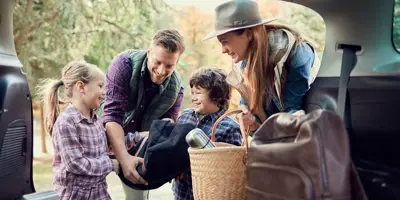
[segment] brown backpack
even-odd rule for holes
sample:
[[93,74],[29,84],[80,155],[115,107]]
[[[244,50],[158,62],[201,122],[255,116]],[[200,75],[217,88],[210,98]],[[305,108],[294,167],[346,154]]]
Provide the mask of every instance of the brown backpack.
[[367,198],[351,161],[348,136],[342,120],[339,115],[331,111],[323,110],[316,110],[304,116],[296,117],[287,113],[281,113],[275,114],[268,118],[254,134],[249,148],[247,166],[247,181],[246,194],[247,200],[320,200],[363,200]]

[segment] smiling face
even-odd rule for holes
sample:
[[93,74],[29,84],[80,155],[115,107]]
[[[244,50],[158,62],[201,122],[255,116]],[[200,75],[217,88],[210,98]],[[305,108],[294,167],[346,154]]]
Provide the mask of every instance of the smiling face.
[[222,51],[223,55],[225,53],[229,55],[232,59],[235,64],[247,58],[248,56],[248,48],[251,38],[248,33],[248,29],[246,29],[242,30],[232,31],[224,34],[217,37],[222,46]]
[[209,97],[209,91],[199,86],[193,86],[191,89],[191,100],[193,108],[196,112],[202,115],[218,112],[219,108],[216,103],[213,102]]
[[148,71],[150,72],[151,78],[152,81],[157,84],[162,84],[166,78],[170,76],[173,72],[178,61],[180,55],[180,51],[172,52],[168,52],[168,50],[163,47],[159,45],[155,45],[147,51],[147,56],[148,60],[147,65]]
[[83,102],[89,110],[95,109],[99,107],[101,102],[104,98],[105,93],[104,88],[104,83],[105,77],[103,76],[99,76],[99,77],[92,80],[86,84],[84,84],[83,89],[82,98]]

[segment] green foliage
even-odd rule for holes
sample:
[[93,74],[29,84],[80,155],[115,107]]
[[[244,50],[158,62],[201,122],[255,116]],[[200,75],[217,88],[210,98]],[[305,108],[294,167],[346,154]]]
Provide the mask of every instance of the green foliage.
[[395,0],[394,9],[393,29],[393,40],[395,48],[399,51],[400,51],[400,0]]
[[[23,70],[27,73],[32,95],[35,96],[35,87],[39,79],[51,77],[59,77],[61,69],[66,63],[72,60],[83,59],[98,66],[105,71],[114,57],[119,53],[127,49],[144,49],[148,47],[152,36],[156,30],[167,28],[177,28],[185,38],[186,50],[181,57],[177,67],[185,84],[185,108],[190,106],[190,89],[188,85],[188,80],[192,72],[202,66],[210,66],[219,67],[229,71],[231,67],[231,61],[229,57],[221,54],[221,47],[216,39],[201,41],[204,36],[213,29],[213,9],[205,10],[195,6],[189,7],[170,7],[160,0],[25,0],[15,0],[14,15],[14,40],[19,58],[24,66]],[[260,8],[264,18],[274,16],[281,22],[295,27],[317,44],[317,52],[323,52],[325,33],[325,28],[322,18],[313,11],[298,5],[290,5],[274,0],[260,1]],[[239,99],[234,94],[233,101],[236,105]]]
[[162,9],[163,5],[154,5],[151,0],[70,0],[66,1],[52,0],[17,0],[14,9],[14,40],[17,52],[20,59],[24,66],[24,71],[27,72],[29,84],[33,95],[35,94],[34,86],[37,84],[39,79],[50,77],[59,77],[61,68],[69,61],[79,59],[84,59],[89,62],[96,64],[105,71],[113,57],[122,51],[131,48],[143,48],[147,47],[153,33],[153,24],[156,9]]

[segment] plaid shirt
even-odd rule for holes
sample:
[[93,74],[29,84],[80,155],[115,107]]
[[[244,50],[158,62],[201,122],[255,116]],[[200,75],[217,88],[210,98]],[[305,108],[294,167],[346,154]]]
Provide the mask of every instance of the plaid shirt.
[[105,134],[105,130],[101,121],[94,112],[91,119],[87,120],[75,106],[69,105],[66,109],[57,119],[54,125],[52,135],[52,139],[54,151],[53,168],[55,172],[54,184],[56,185],[56,191],[61,199],[111,199],[107,191],[106,176],[114,169],[113,164],[108,155],[107,139]]
[[[104,123],[110,122],[114,122],[118,123],[122,125],[125,112],[127,112],[128,106],[129,89],[130,81],[132,74],[132,65],[131,60],[129,56],[125,54],[119,54],[110,65],[107,71],[106,76],[105,91],[104,114],[103,119]],[[167,112],[162,118],[171,118],[176,120],[179,114],[183,100],[184,89],[181,88],[176,101],[174,105]]]
[[[205,132],[211,138],[212,127],[218,118],[225,113],[225,110],[221,110],[218,112],[210,114],[205,116],[200,120],[200,115],[193,110],[195,109],[186,109],[179,118],[177,123],[191,123],[195,124],[197,128],[199,128]],[[216,130],[216,141],[228,143],[239,146],[242,142],[242,136],[240,130],[239,124],[232,119],[227,117],[221,121]],[[173,182],[173,189],[175,200],[194,200],[192,189],[192,179],[190,171],[189,171],[184,174],[183,179]]]

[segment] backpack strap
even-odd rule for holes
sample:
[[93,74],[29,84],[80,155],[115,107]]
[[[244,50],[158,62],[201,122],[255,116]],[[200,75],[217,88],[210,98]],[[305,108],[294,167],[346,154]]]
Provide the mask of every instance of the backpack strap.
[[313,83],[316,78],[320,68],[321,62],[316,52],[314,47],[309,43],[306,41],[312,49],[314,53],[314,60],[313,65],[310,71],[310,76],[308,82],[309,87],[310,87],[312,83]]
[[275,78],[275,83],[274,85],[279,99],[282,104],[281,89],[282,91],[281,85],[282,87],[281,78],[283,72],[283,68],[286,61],[295,43],[295,38],[293,34],[289,31],[285,29],[282,29],[286,34],[288,38],[288,45],[287,49],[285,53],[280,60],[279,60],[274,68]]
[[[281,92],[282,88],[282,81],[281,83],[283,70],[284,65],[287,60],[290,53],[294,46],[295,42],[295,38],[293,34],[289,31],[285,29],[281,29],[287,34],[288,40],[288,46],[287,50],[282,58],[277,63],[274,69],[275,75],[275,88],[278,95],[279,100],[282,102]],[[314,47],[311,42],[310,42],[306,40],[304,41],[310,46],[314,53],[314,61],[310,71],[310,76],[308,82],[308,87],[309,85],[309,88],[316,78],[320,68],[320,59],[319,59]]]

